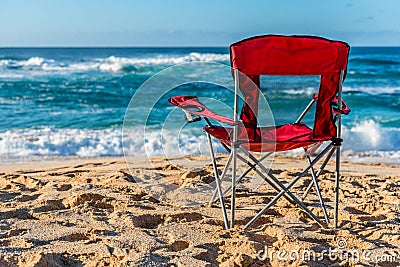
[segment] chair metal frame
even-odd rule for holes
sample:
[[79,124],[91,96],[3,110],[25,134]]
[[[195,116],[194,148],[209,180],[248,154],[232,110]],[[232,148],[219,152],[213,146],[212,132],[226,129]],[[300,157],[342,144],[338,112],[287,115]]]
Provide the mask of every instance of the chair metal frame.
[[[340,148],[342,141],[341,137],[342,93],[342,86],[344,71],[341,71],[337,96],[338,101],[337,124],[337,129],[336,138],[332,140],[330,144],[312,160],[309,155],[305,153],[309,165],[302,170],[292,181],[285,186],[279,179],[274,176],[270,169],[266,168],[262,163],[263,160],[272,154],[272,152],[268,152],[257,159],[251,152],[244,148],[238,143],[237,136],[239,124],[238,115],[239,87],[239,71],[234,69],[235,90],[234,109],[234,114],[233,119],[236,124],[233,127],[232,145],[230,149],[223,144],[229,155],[221,175],[218,174],[217,164],[210,134],[206,132],[207,137],[209,141],[210,152],[216,184],[216,189],[210,203],[216,202],[216,193],[218,193],[226,229],[234,227],[235,213],[235,199],[236,185],[247,175],[249,171],[253,170],[259,175],[275,190],[279,193],[243,227],[245,229],[249,227],[273,205],[283,196],[288,200],[295,203],[322,227],[329,226],[330,222],[325,205],[318,183],[318,178],[336,151],[335,185],[334,190],[335,194],[334,207],[334,228],[338,227],[339,192],[340,182]],[[303,202],[314,184],[320,204],[323,211],[326,224],[319,219]],[[300,201],[289,189],[309,171],[311,172],[312,179],[305,191]],[[230,163],[232,171],[231,184],[226,190],[222,191],[221,184],[228,171]],[[231,212],[230,225],[228,218],[224,200],[224,195],[228,193],[231,190]],[[300,123],[301,121],[317,100],[312,99],[296,121],[295,123]],[[249,166],[242,174],[237,177],[237,161],[238,159],[245,163]],[[314,165],[327,155],[317,172],[315,172]],[[244,153],[251,161],[247,160],[238,153],[239,150]],[[208,125],[212,126],[209,120],[204,117]]]

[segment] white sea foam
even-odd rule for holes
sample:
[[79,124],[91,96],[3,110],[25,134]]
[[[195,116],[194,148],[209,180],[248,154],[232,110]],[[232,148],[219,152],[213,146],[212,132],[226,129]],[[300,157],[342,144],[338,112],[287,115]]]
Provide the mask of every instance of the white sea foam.
[[[46,59],[41,57],[32,57],[27,60],[23,61],[21,61],[18,63],[24,66],[39,66],[46,62]],[[49,60],[50,62],[54,62],[54,60]]]
[[[63,129],[44,127],[43,128],[10,130],[0,133],[0,159],[5,160],[34,157],[63,156],[79,156],[83,157],[104,156],[121,156],[125,153],[137,156],[150,155],[148,156],[165,155],[169,156],[195,154],[207,154],[207,141],[204,135],[194,134],[190,132],[178,132],[171,130],[165,131],[153,130],[143,133],[143,127],[135,128],[125,132],[123,145],[122,140],[122,132],[120,128],[97,129]],[[361,160],[367,157],[377,157],[386,158],[394,164],[396,160],[400,165],[400,130],[392,128],[383,128],[377,123],[371,120],[365,120],[353,126],[343,128],[343,149],[345,157]],[[217,152],[224,152],[221,146],[216,146]],[[296,151],[292,151],[288,155],[296,154]]]
[[343,86],[343,91],[346,92],[362,92],[373,95],[384,94],[389,94],[400,93],[400,87],[389,87],[391,86],[385,87],[369,87],[361,86],[355,87]]
[[[343,144],[342,149],[342,157],[346,160],[358,162],[385,163],[397,165],[400,165],[400,129],[396,128],[386,128],[382,127],[376,122],[370,119],[364,120],[352,126],[343,126],[342,131]],[[283,152],[284,155],[289,156],[303,156],[304,152],[303,149],[296,149],[287,152]]]
[[11,159],[26,158],[38,156],[44,157],[51,156],[79,156],[83,157],[104,156],[122,156],[124,152],[128,155],[142,156],[145,155],[153,156],[158,155],[168,155],[172,156],[205,153],[205,148],[206,140],[204,136],[198,136],[187,134],[180,134],[174,131],[150,131],[143,135],[143,128],[140,127],[130,130],[128,135],[125,135],[124,146],[124,150],[122,142],[122,132],[120,128],[111,128],[98,130],[90,129],[61,129],[46,127],[35,129],[26,129],[10,130],[0,134],[0,159]]
[[367,151],[399,151],[400,154],[400,129],[396,128],[382,128],[376,121],[369,119],[361,121],[350,127],[343,127],[343,136],[346,141],[344,142],[343,146],[345,150],[350,150],[358,152]]
[[[130,129],[124,131],[124,152],[128,155],[149,155],[153,156],[157,155],[172,156],[209,153],[207,149],[208,147],[208,142],[204,134],[199,135],[188,132],[179,132],[175,130],[149,131],[146,131],[144,139],[143,136],[143,129]],[[222,147],[215,142],[215,149],[220,152],[223,152]]]
[[128,66],[137,66],[160,65],[172,65],[198,61],[213,62],[229,61],[229,54],[199,53],[189,53],[191,54],[180,56],[166,56],[160,55],[155,57],[139,58],[133,58],[117,57],[113,56],[106,58],[102,58],[98,59],[93,64],[93,62],[74,64],[70,66],[71,68],[86,69],[97,69],[103,71],[111,72],[115,72],[119,71]]
[[283,93],[297,95],[303,95],[303,94],[307,95],[311,95],[318,92],[318,88],[310,87],[305,87],[307,88],[299,89],[294,89],[282,90]]
[[120,155],[122,154],[121,136],[120,131],[116,129],[94,130],[72,129],[58,129],[46,127],[38,129],[26,129],[10,130],[0,134],[0,158],[18,158],[34,156],[97,156]]
[[[400,93],[400,87],[372,87],[360,86],[354,87],[344,86],[343,88],[343,92],[359,92],[373,95],[386,94],[393,94]],[[276,90],[276,92],[280,92],[291,95],[311,95],[318,92],[318,88],[316,87],[304,87],[306,88],[294,89],[289,89],[279,90],[281,89]]]
[[0,62],[0,66],[6,66],[10,64],[10,60],[6,59],[1,59]]
[[23,74],[13,73],[4,73],[0,72],[0,78],[3,79],[19,79],[24,78],[24,75]]
[[[184,55],[176,55],[174,56],[160,55],[152,57],[139,57],[133,58],[112,56],[105,58],[96,58],[80,62],[58,62],[53,59],[48,59],[40,57],[32,57],[26,60],[12,60],[6,59],[0,60],[0,66],[4,69],[10,68],[13,70],[16,68],[22,70],[43,70],[44,72],[40,73],[36,72],[35,75],[48,74],[54,72],[60,73],[83,72],[90,71],[117,72],[121,71],[128,67],[133,67],[132,70],[134,70],[138,67],[147,66],[157,66],[161,65],[166,66],[198,61],[211,62],[222,62],[229,61],[229,54],[203,53],[198,53],[194,52]],[[0,76],[2,73],[0,70]]]
[[16,104],[22,101],[21,100],[20,98],[8,98],[0,97],[0,104],[4,104],[11,105]]

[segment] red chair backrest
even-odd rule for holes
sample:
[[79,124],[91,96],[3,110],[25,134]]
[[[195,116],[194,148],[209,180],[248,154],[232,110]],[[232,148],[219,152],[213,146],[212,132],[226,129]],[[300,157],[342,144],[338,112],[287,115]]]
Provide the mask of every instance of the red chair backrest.
[[[254,37],[237,42],[230,46],[231,62],[231,66],[246,75],[259,87],[259,75],[321,75],[321,81],[318,95],[318,99],[313,130],[315,139],[329,137],[334,137],[336,133],[336,127],[334,123],[331,105],[331,101],[337,93],[340,79],[340,73],[342,70],[346,72],[348,62],[349,44],[339,41],[334,41],[323,38],[311,36],[292,36],[267,35]],[[246,128],[249,138],[254,139],[258,139],[257,120],[258,100],[259,94],[259,90],[254,90],[254,86],[245,86],[249,81],[245,79],[240,79],[240,88],[244,97],[244,102],[240,117]]]

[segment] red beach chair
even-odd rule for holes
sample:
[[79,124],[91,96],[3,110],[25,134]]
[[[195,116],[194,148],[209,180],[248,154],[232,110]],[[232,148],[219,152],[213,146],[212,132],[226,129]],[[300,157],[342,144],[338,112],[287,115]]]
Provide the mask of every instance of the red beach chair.
[[[216,114],[205,106],[194,96],[177,96],[170,99],[170,103],[183,109],[191,121],[197,118],[204,118],[207,123],[204,129],[208,137],[218,196],[220,201],[226,229],[234,226],[235,206],[235,190],[237,183],[252,169],[274,188],[278,193],[259,213],[246,224],[244,228],[248,227],[263,214],[283,196],[297,204],[312,218],[321,226],[325,228],[325,224],[297,197],[290,190],[306,173],[311,172],[312,179],[303,196],[303,201],[311,187],[315,187],[325,219],[326,225],[330,224],[321,192],[318,185],[318,178],[332,156],[336,152],[334,216],[334,226],[338,227],[339,184],[340,180],[340,147],[342,143],[341,134],[341,114],[348,114],[350,110],[342,99],[342,85],[347,69],[349,49],[349,45],[345,43],[312,36],[289,36],[268,35],[253,37],[230,45],[231,63],[235,84],[234,117],[230,118]],[[294,123],[270,127],[260,127],[257,121],[260,75],[281,75],[285,76],[320,75],[320,86],[317,94],[313,95],[311,101]],[[260,162],[265,158],[275,152],[292,150],[296,148],[304,148],[308,165],[289,183],[285,185],[268,169]],[[211,136],[217,139],[229,152],[229,156],[221,175],[219,175],[212,145]],[[316,104],[314,124],[312,128],[301,122],[304,117],[314,104]],[[325,141],[329,144],[312,160],[308,148],[319,145]],[[220,184],[226,174],[231,167],[232,181],[231,186],[223,192]],[[231,219],[229,224],[223,196],[231,190]],[[249,168],[238,177],[236,168],[238,159],[248,164]],[[239,117],[239,91],[243,97],[243,105]],[[209,119],[228,125],[227,127],[214,126]],[[323,159],[322,163],[317,172],[314,168],[315,164]],[[266,153],[257,159],[252,153]],[[238,152],[244,153],[245,157],[241,156]],[[251,83],[257,86],[247,86]]]

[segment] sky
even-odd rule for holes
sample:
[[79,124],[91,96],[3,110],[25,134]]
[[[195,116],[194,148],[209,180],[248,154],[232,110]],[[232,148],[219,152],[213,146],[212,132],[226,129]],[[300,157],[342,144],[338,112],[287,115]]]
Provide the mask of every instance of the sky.
[[191,0],[0,0],[0,47],[29,46],[227,46],[231,43],[251,36],[265,34],[282,34],[315,35],[345,41],[354,46],[400,46],[400,0],[360,0],[356,1],[344,0],[329,1],[325,0],[266,0],[262,1],[246,0],[203,0],[199,1]]

